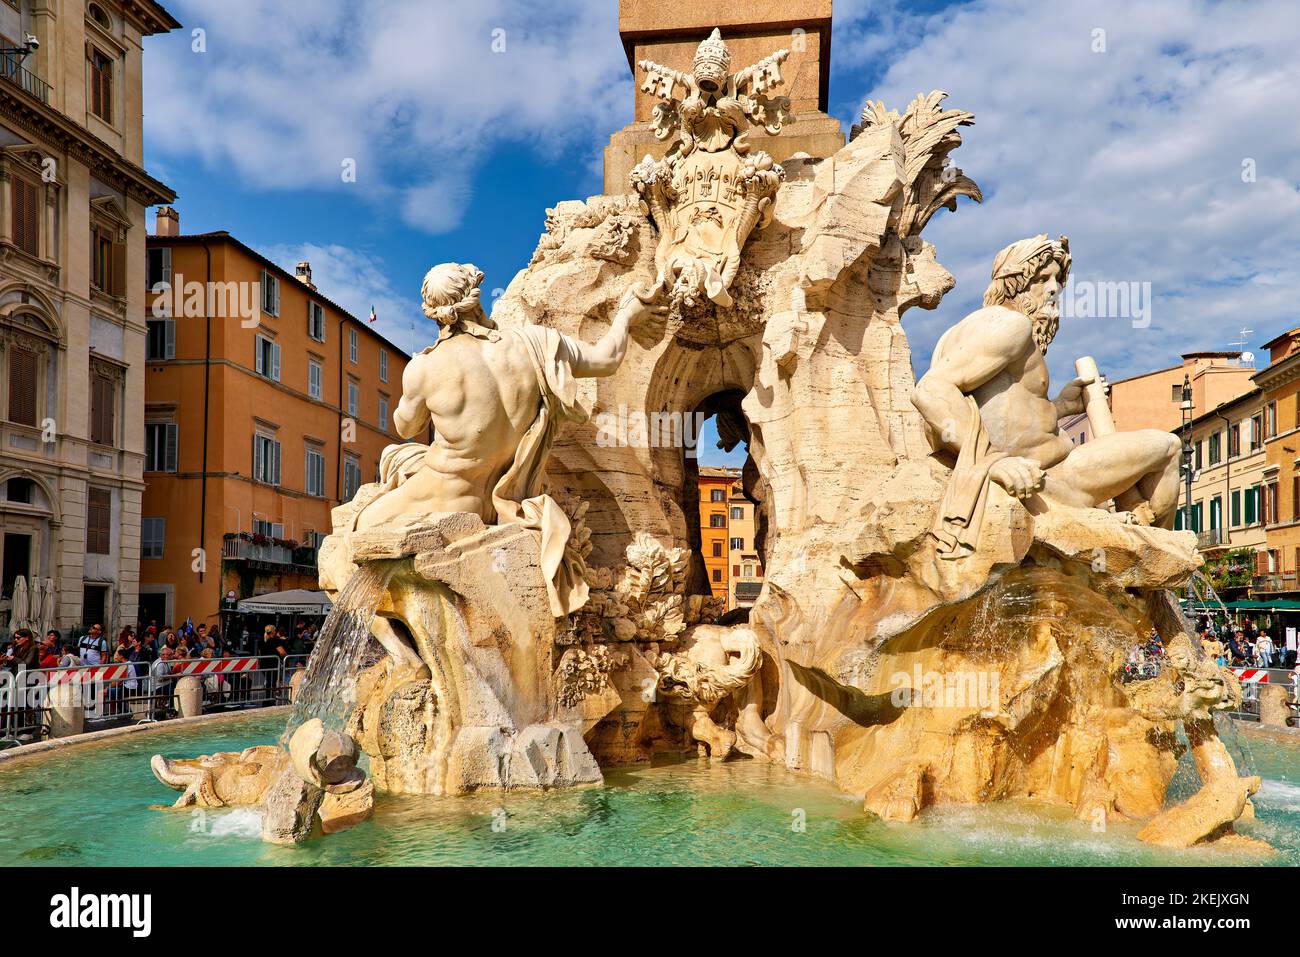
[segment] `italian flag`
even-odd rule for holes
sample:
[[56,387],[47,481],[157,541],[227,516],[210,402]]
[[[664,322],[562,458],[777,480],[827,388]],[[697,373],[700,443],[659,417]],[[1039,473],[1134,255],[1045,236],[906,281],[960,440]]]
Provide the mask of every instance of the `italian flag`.
[[375,311],[374,306],[372,305],[369,316],[369,322],[373,323],[377,321],[377,315]]

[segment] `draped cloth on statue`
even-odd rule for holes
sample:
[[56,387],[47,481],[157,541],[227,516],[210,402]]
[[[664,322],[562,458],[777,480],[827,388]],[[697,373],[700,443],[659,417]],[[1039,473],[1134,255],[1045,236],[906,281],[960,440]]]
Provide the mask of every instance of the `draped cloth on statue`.
[[526,343],[542,395],[538,415],[519,443],[513,462],[495,485],[491,496],[499,524],[519,523],[540,532],[540,562],[547,584],[553,614],[559,617],[575,612],[586,603],[589,590],[584,577],[582,559],[565,553],[571,530],[569,517],[546,492],[546,463],[554,440],[564,419],[581,422],[588,417],[577,401],[577,386],[572,370],[573,354],[571,341],[554,329],[529,324],[502,332],[517,335]]
[[[580,609],[586,602],[589,590],[584,577],[584,564],[579,556],[565,553],[572,527],[564,510],[546,492],[546,461],[563,420],[586,421],[586,414],[577,401],[576,381],[572,372],[573,351],[570,341],[554,329],[531,325],[490,334],[494,337],[515,334],[523,341],[535,372],[541,396],[537,415],[521,439],[511,464],[496,482],[491,497],[496,524],[521,524],[540,533],[540,564],[546,581],[552,612],[559,618]],[[428,446],[415,441],[387,446],[381,455],[379,480],[368,501],[397,488],[427,465]]]
[[975,399],[966,395],[969,413],[967,433],[954,467],[932,532],[939,542],[938,557],[949,560],[964,558],[976,551],[988,494],[990,469],[998,461],[1005,457],[1006,453],[993,451]]

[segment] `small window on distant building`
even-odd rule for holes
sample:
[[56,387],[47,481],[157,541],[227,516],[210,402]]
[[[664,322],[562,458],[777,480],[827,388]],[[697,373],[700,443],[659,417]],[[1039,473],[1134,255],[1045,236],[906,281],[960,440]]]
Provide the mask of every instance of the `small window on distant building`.
[[149,422],[145,426],[145,456],[144,471],[149,472],[177,472],[178,428],[177,423]]
[[744,512],[742,507],[731,507],[730,516],[733,519],[743,519]]
[[730,538],[730,548],[733,550],[744,550],[744,538]]
[[722,513],[715,513],[710,515],[710,527],[717,528],[726,528],[726,516]]
[[40,234],[41,212],[40,190],[33,184],[18,176],[11,176],[11,222],[13,243],[29,256],[40,257]]
[[725,502],[725,490],[721,489],[711,489],[710,500],[713,502]]
[[713,557],[722,557],[722,544],[719,540],[712,543],[712,549]]
[[325,342],[325,324],[323,307],[319,303],[308,302],[308,330],[310,338],[319,342]]
[[254,439],[253,477],[255,481],[279,486],[281,479],[281,443],[267,436],[255,434]]
[[381,382],[388,382],[388,355],[386,351],[381,349],[379,353],[379,377]]
[[280,345],[265,337],[259,335],[255,337],[256,343],[255,366],[257,373],[275,381],[280,381],[280,369],[281,349]]
[[712,572],[712,580],[715,582],[722,582],[722,570],[715,568]]
[[322,366],[317,360],[309,360],[309,395],[313,398],[318,400],[322,398]]
[[325,458],[322,450],[315,448],[307,448],[305,455],[305,490],[308,495],[321,496],[325,495]]
[[164,555],[165,533],[165,517],[144,517],[141,521],[141,537],[142,541],[141,550],[141,558],[146,559],[162,559]]
[[261,291],[262,295],[261,308],[264,313],[278,317],[280,305],[280,292],[279,279],[268,271],[262,270]]
[[113,121],[112,96],[113,72],[113,60],[96,48],[91,47],[89,56],[91,88],[91,111],[110,125]]
[[172,251],[170,247],[150,247],[147,251],[147,277],[148,287],[151,291],[158,283],[165,283],[170,284],[172,275]]
[[361,484],[361,468],[360,461],[351,455],[345,459],[344,468],[344,480],[343,501],[349,501],[354,497]]
[[26,478],[12,478],[7,481],[6,497],[8,501],[24,504],[33,504],[34,481]]
[[88,491],[87,506],[87,523],[86,552],[92,554],[110,554],[110,539],[112,494],[109,489],[91,487]]

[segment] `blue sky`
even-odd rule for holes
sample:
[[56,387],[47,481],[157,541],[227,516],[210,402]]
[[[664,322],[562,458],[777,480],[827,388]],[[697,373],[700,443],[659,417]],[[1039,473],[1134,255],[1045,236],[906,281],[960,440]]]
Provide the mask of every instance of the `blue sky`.
[[[1182,351],[1229,348],[1245,326],[1253,346],[1300,322],[1294,300],[1300,274],[1300,129],[1293,112],[1300,81],[1300,16],[1290,0],[1231,3],[1161,0],[1144,3],[989,0],[955,4],[835,2],[829,110],[848,127],[868,98],[902,111],[917,92],[945,89],[949,104],[977,115],[953,160],[982,186],[987,201],[938,215],[924,234],[959,283],[935,312],[909,311],[903,321],[921,371],[941,330],[978,305],[994,253],[1010,241],[1038,232],[1070,234],[1077,279],[1151,285],[1150,318],[1067,319],[1049,356],[1053,377],[1062,383],[1076,355],[1093,354],[1111,379],[1175,363]],[[486,272],[485,289],[503,289],[533,253],[548,205],[601,192],[601,149],[631,118],[633,83],[618,37],[616,0],[550,2],[368,0],[363,20],[346,0],[167,0],[185,30],[145,41],[146,166],[176,190],[184,232],[226,229],[287,266],[309,258],[319,287],[359,315],[376,306],[384,334],[413,350],[429,340],[418,306],[418,282],[430,264],[471,260]],[[354,162],[355,182],[342,174]]]

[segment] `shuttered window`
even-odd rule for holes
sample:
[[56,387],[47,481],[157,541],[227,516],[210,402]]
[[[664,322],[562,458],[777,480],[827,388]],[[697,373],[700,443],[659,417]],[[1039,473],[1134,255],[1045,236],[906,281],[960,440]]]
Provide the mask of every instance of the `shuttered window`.
[[174,423],[158,423],[145,423],[145,472],[177,472],[178,434],[178,426]]
[[116,393],[115,382],[107,376],[94,373],[91,378],[92,382],[91,395],[92,404],[91,411],[91,442],[104,445],[115,445],[115,403]]
[[40,256],[39,207],[39,191],[36,186],[15,175],[12,179],[12,233],[14,244],[23,251],[33,256]]
[[87,527],[86,552],[92,554],[108,554],[111,522],[111,490],[91,487],[88,492],[87,509]]
[[166,360],[175,358],[176,353],[175,332],[175,319],[152,319],[146,321],[147,331],[147,360]]
[[278,441],[262,435],[254,435],[254,453],[253,480],[279,486],[281,479],[281,445]]
[[113,61],[98,50],[92,50],[90,55],[91,79],[91,104],[92,112],[108,123],[112,124],[112,81]]
[[325,492],[325,458],[320,450],[308,448],[305,453],[305,490],[307,494],[315,496],[323,496]]
[[9,351],[9,388],[8,392],[9,414],[9,421],[32,426],[36,425],[37,356],[33,351],[17,347],[11,347]]

